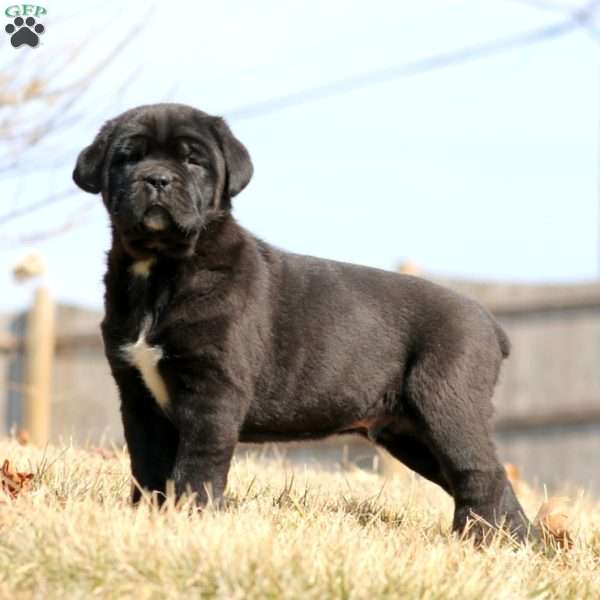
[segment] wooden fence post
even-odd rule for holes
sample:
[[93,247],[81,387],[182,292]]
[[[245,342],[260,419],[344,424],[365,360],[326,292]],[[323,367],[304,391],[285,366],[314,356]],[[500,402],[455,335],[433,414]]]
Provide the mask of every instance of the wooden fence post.
[[42,446],[48,442],[50,432],[52,368],[55,345],[54,322],[54,305],[48,288],[42,284],[35,292],[33,304],[27,316],[24,354],[25,369],[24,394],[24,427],[33,443]]

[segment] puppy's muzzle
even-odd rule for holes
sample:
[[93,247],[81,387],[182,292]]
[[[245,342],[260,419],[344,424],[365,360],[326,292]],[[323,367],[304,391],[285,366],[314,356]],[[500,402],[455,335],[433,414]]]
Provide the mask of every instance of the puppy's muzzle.
[[162,206],[154,205],[149,208],[144,214],[142,222],[145,229],[150,232],[162,232],[169,228],[172,224],[171,218],[167,212]]

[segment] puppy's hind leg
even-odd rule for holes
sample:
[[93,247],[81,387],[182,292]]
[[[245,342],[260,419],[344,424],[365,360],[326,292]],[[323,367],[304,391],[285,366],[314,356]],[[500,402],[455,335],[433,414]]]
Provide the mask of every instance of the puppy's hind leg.
[[421,356],[413,365],[407,377],[403,401],[403,409],[418,431],[419,438],[439,464],[440,474],[436,476],[447,484],[446,490],[453,496],[455,503],[453,530],[463,533],[470,517],[478,516],[469,532],[478,541],[484,539],[489,530],[485,523],[493,527],[503,527],[519,540],[524,541],[530,526],[508,480],[504,469],[498,460],[492,439],[489,419],[492,413],[491,400],[501,358],[493,355],[486,357],[477,352],[472,354],[464,350],[457,356],[440,358],[437,351]]
[[412,434],[396,432],[393,425],[377,432],[373,439],[376,444],[382,447],[403,464],[421,476],[438,485],[448,493],[453,494],[437,459],[425,443]]

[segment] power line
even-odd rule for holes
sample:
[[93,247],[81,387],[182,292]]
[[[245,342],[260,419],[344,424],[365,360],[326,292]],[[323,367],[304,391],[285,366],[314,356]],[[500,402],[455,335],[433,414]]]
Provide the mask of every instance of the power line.
[[[597,214],[596,218],[597,224],[596,261],[597,275],[600,276],[600,113],[599,113],[596,126],[597,134],[597,157],[596,194]],[[588,10],[587,14],[580,12],[572,13],[572,17],[590,36],[596,44],[600,44],[600,33],[590,23],[590,18],[593,14],[594,10],[594,4],[588,6]],[[568,7],[549,3],[542,0],[515,0],[517,3],[545,10],[558,10],[564,12]],[[600,86],[598,92],[600,98]]]
[[488,42],[428,57],[404,64],[378,69],[343,79],[326,83],[321,85],[247,105],[225,112],[225,116],[232,121],[254,118],[309,103],[398,79],[414,76],[491,57],[510,50],[531,46],[568,34],[580,28],[582,24],[588,22],[600,2],[594,0],[583,9],[572,14],[568,19],[552,25]]
[[591,22],[591,17],[593,17],[595,11],[593,2],[587,8],[574,10],[570,7],[564,4],[551,3],[544,0],[508,0],[520,5],[547,11],[559,12],[563,14],[567,14],[585,30],[596,43],[600,43],[600,32],[595,28]]
[[[584,8],[571,14],[569,19],[551,25],[484,43],[420,59],[399,65],[377,69],[364,73],[311,88],[275,97],[225,112],[226,117],[231,120],[242,120],[262,116],[297,106],[334,96],[346,94],[356,90],[385,83],[400,78],[405,78],[485,59],[514,49],[528,47],[566,35],[586,25],[600,3],[600,0],[593,0]],[[38,202],[0,217],[0,225],[57,202],[71,195],[74,191],[66,190]]]
[[533,8],[550,11],[566,13],[570,13],[573,11],[573,7],[563,3],[550,2],[546,0],[508,0],[515,3]]

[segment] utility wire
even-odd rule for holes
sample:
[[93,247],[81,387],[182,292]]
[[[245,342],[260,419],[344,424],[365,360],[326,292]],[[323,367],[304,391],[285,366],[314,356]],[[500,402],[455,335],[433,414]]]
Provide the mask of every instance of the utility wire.
[[514,3],[526,6],[543,10],[565,13],[573,13],[573,7],[563,3],[550,2],[545,0],[508,0]]
[[536,9],[562,13],[570,15],[590,36],[596,43],[600,43],[600,32],[593,26],[592,19],[594,15],[594,8],[593,3],[583,10],[581,8],[575,11],[570,7],[564,4],[549,3],[543,0],[508,0],[514,3]]
[[534,45],[557,38],[577,30],[590,19],[600,3],[595,0],[579,11],[573,13],[570,18],[552,25],[488,42],[420,59],[399,65],[377,69],[368,72],[307,89],[239,107],[225,112],[227,118],[234,121],[254,118],[309,103],[398,79],[410,77],[487,58],[507,51]]
[[[576,30],[588,22],[600,4],[600,0],[593,0],[584,8],[571,14],[569,19],[551,25],[484,43],[420,59],[399,65],[372,70],[368,72],[307,89],[239,107],[224,113],[227,118],[234,121],[258,117],[334,96],[345,94],[374,85],[382,84],[396,79],[410,77],[488,58],[515,49],[531,46],[563,36]],[[68,197],[70,192],[65,191],[23,208],[0,217],[0,225]]]
[[[597,254],[596,258],[597,276],[600,276],[600,113],[596,123],[597,135],[597,174],[596,178],[597,214]],[[587,13],[576,12],[571,15],[576,22],[587,32],[596,44],[600,44],[600,34],[590,21],[594,11],[594,6],[589,4]],[[544,10],[557,10],[563,12],[568,11],[568,6],[553,4],[539,0],[513,0],[520,4],[533,7]]]

